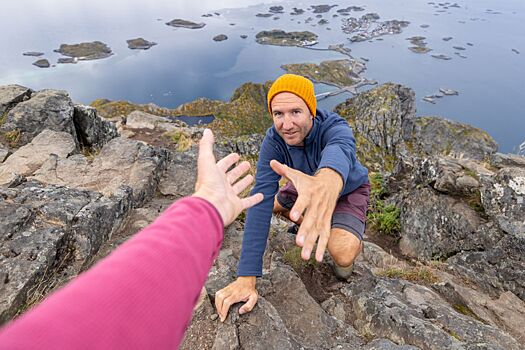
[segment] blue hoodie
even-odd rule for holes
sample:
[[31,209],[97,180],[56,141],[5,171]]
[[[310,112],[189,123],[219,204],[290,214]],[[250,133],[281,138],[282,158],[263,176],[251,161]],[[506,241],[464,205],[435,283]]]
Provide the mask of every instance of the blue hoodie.
[[355,140],[351,129],[347,122],[336,113],[318,109],[311,131],[304,140],[304,146],[288,146],[277,132],[274,126],[268,129],[261,146],[254,188],[251,193],[263,193],[264,197],[262,202],[248,210],[240,260],[238,268],[238,276],[262,276],[262,259],[266,247],[275,196],[278,192],[280,176],[273,171],[270,166],[270,161],[274,159],[294,169],[299,170],[308,175],[314,175],[320,168],[331,168],[340,174],[343,180],[343,189],[340,196],[346,195],[368,181],[368,170],[356,159],[356,151]]

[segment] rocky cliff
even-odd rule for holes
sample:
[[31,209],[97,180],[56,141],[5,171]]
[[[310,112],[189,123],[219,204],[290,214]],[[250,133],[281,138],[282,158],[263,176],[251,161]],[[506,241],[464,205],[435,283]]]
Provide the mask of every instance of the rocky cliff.
[[[234,279],[243,233],[242,217],[227,229],[221,253],[214,264],[182,347],[188,349],[520,349],[525,338],[525,224],[525,157],[497,153],[497,145],[487,133],[467,125],[433,117],[415,118],[414,91],[400,85],[386,84],[341,103],[336,109],[354,127],[361,161],[371,169],[372,197],[365,248],[350,282],[339,282],[333,275],[328,258],[322,263],[301,260],[292,235],[287,233],[288,223],[277,217],[273,218],[268,247],[264,260],[264,276],[257,282],[261,300],[251,313],[239,316],[235,306],[224,324],[218,321],[213,306],[214,293]],[[36,91],[16,85],[0,87],[0,322],[7,322],[105,255],[151,221],[175,199],[192,193],[195,178],[196,144],[203,129],[187,127],[146,109],[127,104],[123,112],[112,116],[116,124],[100,117],[97,109],[73,103],[66,92],[53,90]],[[218,156],[234,151],[255,162],[262,136],[259,132],[269,120],[261,118],[257,124],[238,124],[229,129],[228,114],[235,114],[237,120],[244,111],[265,113],[264,94],[266,87],[249,84],[238,89],[230,102],[200,101],[179,107],[180,113],[214,111],[220,116],[214,125],[220,133],[216,149]],[[119,107],[108,101],[97,101],[102,112]]]

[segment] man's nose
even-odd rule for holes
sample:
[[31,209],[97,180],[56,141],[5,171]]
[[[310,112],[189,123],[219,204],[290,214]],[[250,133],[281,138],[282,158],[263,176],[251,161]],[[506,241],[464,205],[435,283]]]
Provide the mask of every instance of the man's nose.
[[287,129],[286,130],[293,128],[293,126],[292,119],[287,115],[284,116],[283,125],[283,129]]

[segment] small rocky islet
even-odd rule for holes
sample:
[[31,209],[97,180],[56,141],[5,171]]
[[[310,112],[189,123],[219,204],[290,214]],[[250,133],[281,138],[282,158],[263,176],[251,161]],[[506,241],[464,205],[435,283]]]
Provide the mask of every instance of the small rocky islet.
[[[224,343],[239,348],[283,349],[315,348],[320,349],[521,349],[525,308],[523,217],[525,213],[525,157],[497,152],[497,144],[486,132],[468,125],[437,117],[416,117],[414,92],[406,86],[389,83],[359,94],[334,108],[353,127],[359,160],[370,169],[372,197],[363,253],[356,262],[350,282],[337,281],[326,261],[316,264],[302,260],[286,221],[273,217],[267,250],[264,259],[264,274],[258,282],[259,302],[252,312],[241,316],[234,305],[225,323],[217,322],[211,297],[235,278],[244,227],[242,219],[227,227],[222,247],[207,280],[203,300],[196,309],[181,349],[225,349]],[[0,322],[5,323],[102,258],[151,222],[176,199],[193,193],[199,139],[203,127],[189,127],[159,115],[216,115],[209,127],[216,133],[216,157],[235,152],[255,162],[265,129],[272,123],[264,100],[271,82],[260,84],[247,83],[237,89],[228,102],[199,99],[170,110],[152,105],[125,104],[106,100],[95,101],[92,107],[73,103],[67,92],[49,89],[37,91],[18,85],[0,86],[0,219],[0,229],[10,234],[0,237],[1,294]],[[378,224],[387,213],[396,225],[384,227]]]
[[134,50],[147,50],[153,46],[157,45],[157,43],[148,41],[142,38],[137,38],[135,39],[131,39],[127,40],[128,48]]

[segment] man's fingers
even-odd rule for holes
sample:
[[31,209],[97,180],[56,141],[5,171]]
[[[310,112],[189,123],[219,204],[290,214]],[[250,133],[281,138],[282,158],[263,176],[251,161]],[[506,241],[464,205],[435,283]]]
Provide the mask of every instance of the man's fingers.
[[251,311],[256,304],[258,299],[258,297],[257,293],[254,293],[250,295],[248,300],[239,310],[239,314],[243,314]]
[[231,153],[217,162],[217,166],[221,172],[226,173],[229,168],[238,161],[240,157],[239,155],[235,153]]
[[228,172],[226,176],[227,176],[228,182],[231,184],[233,184],[243,175],[250,169],[250,163],[246,161],[243,161]]
[[322,262],[326,248],[329,238],[329,230],[328,233],[322,233],[319,238],[317,245],[316,253],[315,257],[318,262]]
[[306,175],[296,170],[291,168],[286,165],[281,163],[276,160],[271,160],[270,162],[270,166],[274,172],[275,172],[279,175],[284,177],[291,181],[295,186],[296,184],[299,174]]
[[243,198],[241,201],[243,210],[246,209],[250,208],[255,205],[259,203],[264,199],[264,195],[262,193],[258,193],[246,198]]
[[226,315],[223,310],[223,305],[224,299],[230,295],[226,295],[224,291],[220,290],[221,291],[216,292],[215,297],[215,306],[218,314],[221,319],[226,318],[227,313],[227,309],[226,311]]
[[246,189],[253,181],[253,177],[252,175],[248,175],[236,183],[232,186],[233,192],[237,195]]
[[230,295],[230,296],[224,299],[222,306],[222,312],[223,310],[222,316],[220,313],[219,315],[221,319],[221,322],[225,322],[224,321],[227,317],[229,310],[230,307],[234,304],[240,301],[238,297],[234,295]]
[[310,201],[310,199],[306,196],[299,194],[295,203],[290,212],[290,219],[293,221],[298,221],[301,216],[305,210],[309,205]]

